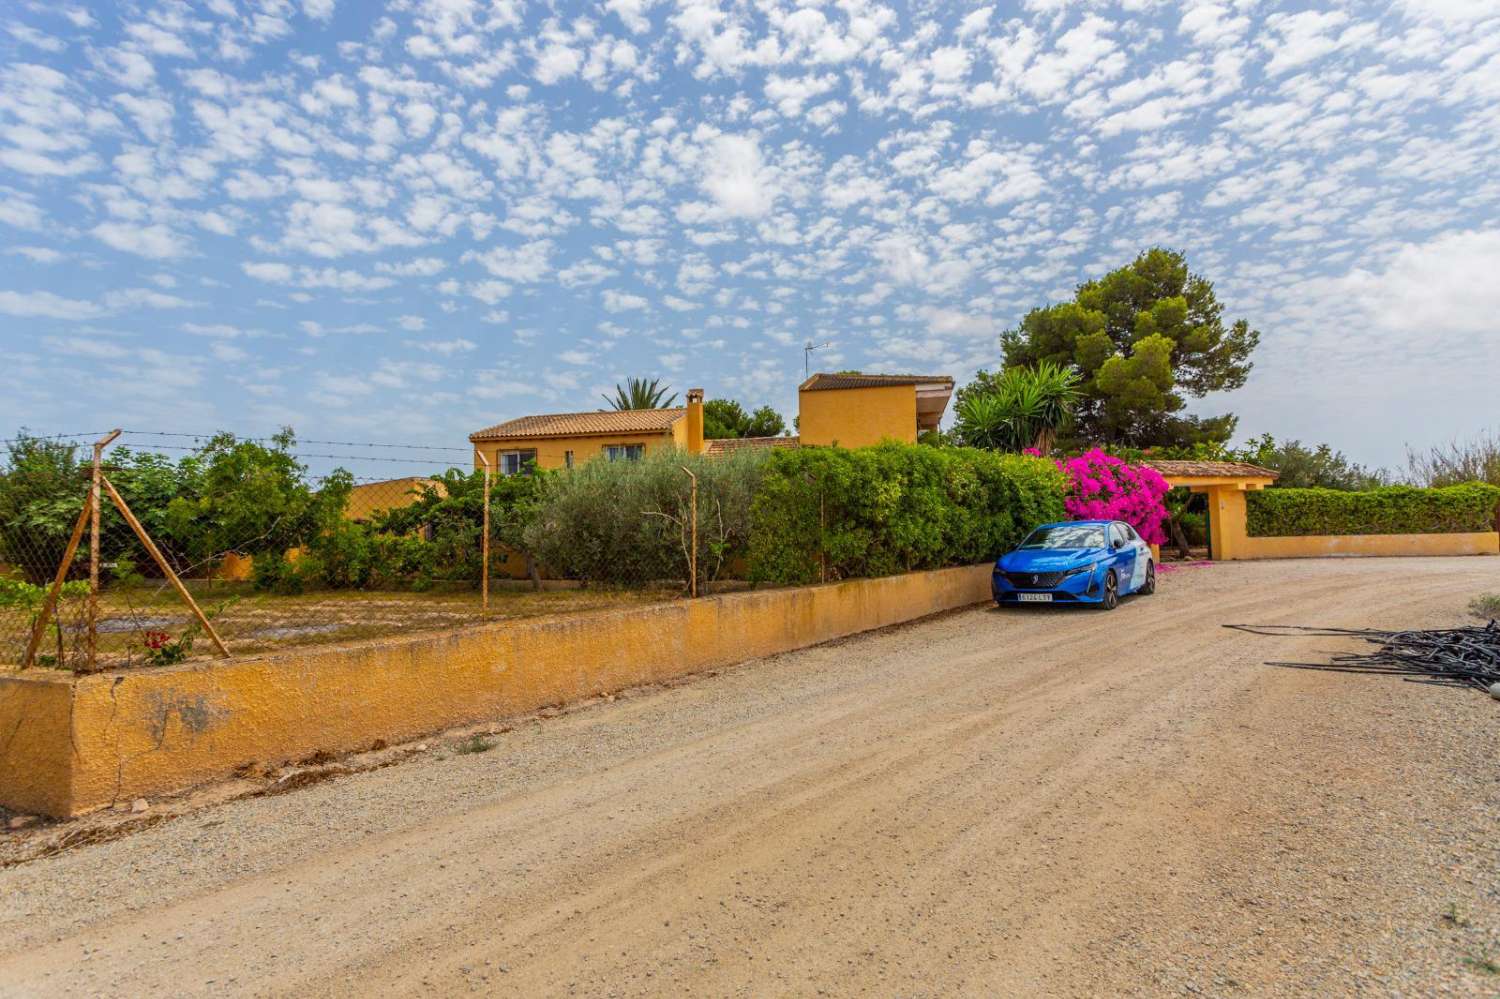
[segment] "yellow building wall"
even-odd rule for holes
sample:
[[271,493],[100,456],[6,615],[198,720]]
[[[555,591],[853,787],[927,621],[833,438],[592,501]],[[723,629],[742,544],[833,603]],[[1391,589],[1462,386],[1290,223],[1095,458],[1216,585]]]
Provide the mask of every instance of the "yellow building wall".
[[916,391],[914,384],[867,388],[807,391],[800,392],[798,432],[802,445],[838,446],[853,448],[877,444],[886,439],[915,444],[917,437]]
[[320,750],[337,753],[365,749],[378,738],[395,743],[459,725],[507,716],[790,650],[989,600],[990,564],[880,578],[714,596],[638,608],[538,618],[347,645],[296,649],[269,656],[81,676],[39,670],[36,680],[0,678],[0,722],[9,733],[16,718],[24,722],[0,763],[0,804],[60,816],[80,814],[122,800],[170,793],[232,775],[240,766],[298,761]]
[[[351,490],[344,516],[351,520],[366,520],[376,512],[382,510],[401,509],[417,501],[424,487],[434,484],[435,480],[424,477],[409,477],[393,480],[355,485]],[[445,495],[446,489],[441,487]]]
[[[516,450],[535,450],[537,454],[537,466],[542,469],[558,469],[566,467],[566,452],[573,451],[575,466],[602,457],[606,446],[642,445],[648,453],[666,447],[685,447],[685,430],[680,428],[685,421],[679,419],[670,433],[642,435],[535,438],[502,442],[487,441],[475,443],[475,448],[489,460],[492,468],[499,468],[500,452]],[[482,465],[476,456],[475,467],[480,469]]]

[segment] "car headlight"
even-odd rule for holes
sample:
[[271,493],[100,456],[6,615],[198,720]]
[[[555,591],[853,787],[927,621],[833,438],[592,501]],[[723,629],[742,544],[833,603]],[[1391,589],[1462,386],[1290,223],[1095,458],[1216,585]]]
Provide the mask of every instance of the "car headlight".
[[1097,563],[1091,563],[1089,565],[1073,569],[1066,572],[1064,578],[1068,578],[1087,573],[1092,574],[1097,567]]

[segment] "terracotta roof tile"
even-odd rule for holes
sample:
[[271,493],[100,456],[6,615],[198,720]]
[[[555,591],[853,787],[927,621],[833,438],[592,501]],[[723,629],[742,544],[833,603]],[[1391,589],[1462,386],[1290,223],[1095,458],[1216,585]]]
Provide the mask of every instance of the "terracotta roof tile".
[[740,451],[774,448],[794,448],[799,446],[799,438],[795,436],[776,436],[770,437],[715,439],[705,440],[704,455],[712,457],[716,457]]
[[953,377],[946,375],[873,374],[853,373],[820,373],[813,375],[799,387],[801,391],[865,388],[898,385],[911,385],[932,383],[945,384],[951,388],[953,384]]
[[1244,462],[1150,459],[1142,462],[1165,476],[1233,477],[1277,478],[1280,473]]
[[475,441],[522,438],[667,433],[687,411],[682,407],[644,410],[601,411],[523,416],[474,432],[468,439]]

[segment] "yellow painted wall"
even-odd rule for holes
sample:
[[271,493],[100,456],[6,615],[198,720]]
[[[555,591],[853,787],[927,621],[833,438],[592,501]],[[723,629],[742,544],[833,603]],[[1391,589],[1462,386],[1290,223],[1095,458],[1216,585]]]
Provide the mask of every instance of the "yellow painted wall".
[[[495,469],[499,469],[499,454],[504,451],[536,449],[538,467],[544,469],[556,469],[565,467],[565,453],[572,450],[576,466],[603,456],[605,447],[638,444],[643,445],[648,453],[664,447],[686,447],[686,433],[682,426],[685,421],[678,419],[670,433],[640,435],[537,438],[502,442],[487,441],[476,443],[475,448],[483,453]],[[476,458],[474,467],[479,468],[483,465]]]
[[[401,479],[355,485],[351,490],[344,516],[351,520],[365,520],[377,511],[405,508],[418,500],[424,487],[434,484],[436,480],[425,477],[408,477]],[[446,496],[446,487],[439,486],[442,494]]]
[[985,565],[807,587],[736,593],[646,607],[533,619],[336,647],[300,649],[263,657],[75,677],[56,673],[39,682],[48,711],[31,709],[38,692],[21,681],[0,682],[0,719],[25,716],[29,726],[0,769],[0,802],[59,815],[79,814],[121,800],[169,793],[228,776],[244,764],[293,762],[320,750],[339,752],[364,749],[377,739],[392,741],[413,738],[456,725],[509,715],[789,650],[987,600],[991,566]]
[[0,673],[0,804],[19,812],[63,816],[72,813],[73,756],[70,737],[73,674],[49,670],[31,670],[24,673]]
[[1340,555],[1385,556],[1450,556],[1500,553],[1500,532],[1420,534],[1252,537],[1248,534],[1247,492],[1235,485],[1221,484],[1203,488],[1208,500],[1211,553],[1215,560],[1318,557]]
[[1246,539],[1244,558],[1295,558],[1337,556],[1429,556],[1500,555],[1500,532],[1472,532],[1468,533],[1273,537],[1251,537]]
[[907,443],[916,442],[916,389],[913,384],[868,388],[806,391],[799,392],[799,412],[798,433],[802,445],[837,445],[852,448],[877,444],[888,438]]

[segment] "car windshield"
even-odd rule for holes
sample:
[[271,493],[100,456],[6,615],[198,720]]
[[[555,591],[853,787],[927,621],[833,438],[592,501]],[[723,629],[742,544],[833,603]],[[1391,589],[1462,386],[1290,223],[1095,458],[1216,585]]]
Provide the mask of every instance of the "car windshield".
[[1025,540],[1020,547],[1024,549],[1076,549],[1105,546],[1103,529],[1097,525],[1068,524],[1037,528]]

